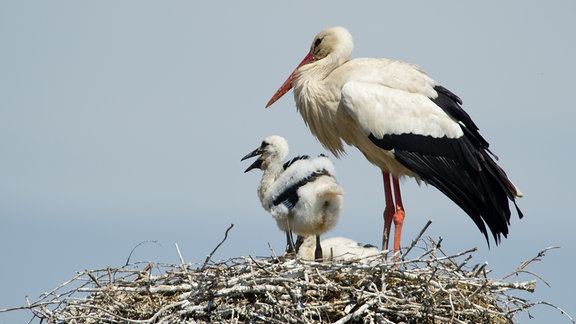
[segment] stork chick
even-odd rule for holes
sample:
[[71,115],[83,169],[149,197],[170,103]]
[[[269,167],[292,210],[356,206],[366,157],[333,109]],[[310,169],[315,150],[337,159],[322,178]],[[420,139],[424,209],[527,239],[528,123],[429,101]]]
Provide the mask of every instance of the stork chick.
[[298,156],[287,162],[284,162],[290,150],[285,139],[276,135],[265,138],[259,147],[245,156],[241,160],[257,156],[257,160],[248,167],[245,172],[258,168],[264,171],[258,189],[258,196],[264,209],[270,213],[276,221],[278,227],[287,234],[287,251],[290,251],[291,244],[291,232],[306,236],[313,235],[317,237],[315,256],[316,261],[322,260],[322,251],[319,242],[319,236],[336,226],[342,204],[343,190],[336,182],[334,166],[328,158],[322,155],[312,159],[307,156]]
[[[366,257],[380,254],[380,250],[376,247],[372,245],[359,243],[349,238],[343,237],[332,237],[322,240],[320,243],[323,254],[323,260],[333,261],[337,262],[356,261],[363,263],[370,261]],[[304,260],[313,260],[313,253],[316,243],[316,238],[313,236],[298,236],[296,244],[297,253],[298,257]]]

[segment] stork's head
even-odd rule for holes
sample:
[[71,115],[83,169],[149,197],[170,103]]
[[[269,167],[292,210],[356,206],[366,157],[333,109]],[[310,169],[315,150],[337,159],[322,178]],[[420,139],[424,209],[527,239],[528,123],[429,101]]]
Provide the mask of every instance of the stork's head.
[[316,61],[321,60],[330,55],[336,61],[336,65],[339,66],[349,59],[352,53],[353,47],[353,40],[352,36],[346,28],[342,27],[331,27],[322,31],[315,36],[310,48],[310,52],[309,53],[313,55],[312,61]]
[[353,49],[353,40],[352,36],[346,28],[342,27],[331,27],[322,31],[315,36],[310,48],[309,52],[284,83],[267,103],[266,107],[270,106],[279,99],[293,87],[293,82],[301,71],[312,69],[316,64],[325,73],[331,71],[349,60]]
[[244,171],[247,172],[255,168],[258,168],[262,170],[267,170],[271,164],[275,164],[282,166],[288,155],[289,151],[289,147],[287,141],[282,137],[275,134],[264,139],[259,147],[254,150],[243,157],[240,161],[253,157],[258,156],[257,160]]

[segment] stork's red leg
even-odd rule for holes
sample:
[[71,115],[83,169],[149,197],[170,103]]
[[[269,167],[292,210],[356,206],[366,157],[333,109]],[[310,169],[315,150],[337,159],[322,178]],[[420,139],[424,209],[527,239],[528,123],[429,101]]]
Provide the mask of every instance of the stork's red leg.
[[402,201],[399,180],[395,177],[393,177],[394,194],[395,204],[395,209],[393,219],[395,225],[394,246],[394,253],[396,254],[400,249],[400,242],[402,229],[405,213]]
[[390,182],[391,176],[388,172],[382,171],[384,187],[385,201],[385,209],[383,214],[384,220],[384,228],[382,242],[382,250],[387,250],[389,242],[391,225],[394,215],[394,203],[393,201],[391,184]]

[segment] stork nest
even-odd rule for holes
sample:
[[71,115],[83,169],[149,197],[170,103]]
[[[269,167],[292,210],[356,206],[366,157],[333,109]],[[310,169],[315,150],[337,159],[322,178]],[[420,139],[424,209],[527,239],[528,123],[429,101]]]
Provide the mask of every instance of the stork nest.
[[534,292],[536,280],[521,282],[506,282],[510,276],[524,272],[527,265],[542,258],[549,248],[541,251],[536,257],[523,263],[515,271],[500,279],[489,279],[486,264],[472,266],[468,264],[475,249],[453,254],[444,253],[438,240],[419,240],[421,255],[410,259],[387,260],[384,253],[353,262],[339,263],[321,263],[282,257],[238,257],[219,262],[210,261],[211,254],[203,265],[135,263],[119,268],[108,268],[83,271],[53,290],[42,295],[38,301],[17,309],[29,309],[40,322],[55,323],[191,323],[218,322],[303,323],[323,322],[346,323],[512,323],[516,313],[528,311],[536,304],[510,294],[510,290]]

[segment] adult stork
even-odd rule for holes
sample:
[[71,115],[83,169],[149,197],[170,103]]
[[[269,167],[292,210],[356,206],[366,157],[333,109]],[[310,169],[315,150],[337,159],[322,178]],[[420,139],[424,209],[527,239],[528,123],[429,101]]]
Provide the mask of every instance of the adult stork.
[[315,236],[316,241],[315,260],[320,261],[323,255],[320,243],[320,235],[333,228],[336,224],[341,210],[343,191],[336,181],[334,164],[324,155],[314,158],[306,156],[298,156],[285,163],[285,160],[288,155],[288,145],[285,139],[276,135],[265,137],[260,146],[242,158],[242,160],[257,156],[259,156],[244,172],[257,168],[264,170],[258,190],[258,195],[264,209],[270,212],[280,229],[286,232],[288,253],[293,245],[291,232],[306,236]]
[[384,182],[385,198],[383,248],[387,250],[392,220],[395,224],[394,251],[399,252],[401,232],[405,214],[398,179],[403,176],[409,176],[435,186],[466,212],[484,235],[490,246],[486,224],[496,243],[500,243],[501,235],[507,238],[510,215],[509,200],[513,203],[520,218],[523,216],[515,200],[521,193],[494,160],[488,143],[479,132],[478,128],[470,117],[461,107],[461,99],[432,79],[416,66],[400,61],[381,58],[359,58],[350,60],[354,41],[348,30],[342,27],[333,27],[324,30],[315,36],[309,52],[293,72],[265,106],[269,107],[293,87],[297,109],[314,136],[338,158],[344,153],[344,143],[358,148],[369,161],[381,169]]

